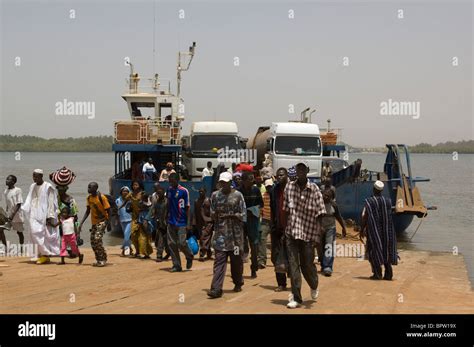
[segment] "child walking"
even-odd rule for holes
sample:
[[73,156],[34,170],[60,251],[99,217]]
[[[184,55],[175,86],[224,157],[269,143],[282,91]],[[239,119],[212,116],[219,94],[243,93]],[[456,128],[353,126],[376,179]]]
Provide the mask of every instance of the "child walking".
[[66,206],[62,208],[59,221],[55,226],[59,226],[61,228],[62,234],[60,255],[61,257],[61,261],[58,265],[65,265],[65,257],[68,256],[67,246],[70,246],[72,255],[79,257],[79,264],[82,264],[84,255],[80,253],[77,243],[76,236],[78,231],[75,222],[75,216],[71,215],[69,207]]

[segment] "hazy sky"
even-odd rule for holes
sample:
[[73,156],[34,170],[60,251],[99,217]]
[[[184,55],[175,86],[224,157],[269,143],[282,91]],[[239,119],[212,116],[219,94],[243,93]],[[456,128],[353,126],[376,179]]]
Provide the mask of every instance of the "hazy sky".
[[[197,42],[196,55],[190,70],[183,75],[182,94],[186,107],[185,133],[193,120],[236,120],[243,136],[251,136],[261,124],[299,118],[299,112],[308,106],[317,108],[312,121],[326,127],[326,119],[331,118],[333,126],[343,128],[343,141],[354,145],[381,146],[390,142],[413,144],[421,142],[435,143],[450,140],[473,139],[473,50],[473,2],[347,2],[179,2],[145,1],[137,2],[23,1],[1,0],[1,106],[0,133],[49,137],[108,135],[113,134],[113,121],[129,117],[126,104],[120,96],[125,90],[129,69],[124,64],[124,57],[129,56],[143,78],[153,76],[153,11],[156,17],[156,69],[162,78],[170,78],[175,86],[177,50],[186,50],[193,40]],[[55,103],[63,100],[95,102],[96,119],[79,116],[56,116]],[[417,120],[408,115],[380,115],[380,103],[387,100],[420,102],[420,116]],[[295,105],[296,114],[289,114],[289,104]],[[184,9],[185,19],[179,19],[179,9]],[[21,57],[21,66],[15,66],[15,57]],[[343,66],[343,57],[349,57],[349,66]],[[234,57],[239,57],[240,66],[234,66]],[[453,66],[453,57],[458,57],[458,66]],[[290,9],[294,11],[294,19],[288,18]],[[399,9],[403,10],[403,19],[398,19]],[[75,11],[75,19],[70,18],[71,8]]]

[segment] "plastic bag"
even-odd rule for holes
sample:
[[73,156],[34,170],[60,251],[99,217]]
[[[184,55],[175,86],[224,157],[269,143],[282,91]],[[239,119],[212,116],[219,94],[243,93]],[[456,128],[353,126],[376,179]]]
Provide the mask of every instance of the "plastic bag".
[[195,236],[190,236],[187,240],[189,248],[190,248],[193,254],[194,255],[198,254],[199,250],[199,246],[197,240]]

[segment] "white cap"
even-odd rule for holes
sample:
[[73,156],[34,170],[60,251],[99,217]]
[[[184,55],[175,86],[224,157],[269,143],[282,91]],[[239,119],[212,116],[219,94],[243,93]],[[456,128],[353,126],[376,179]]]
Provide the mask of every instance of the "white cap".
[[41,169],[36,169],[32,172],[38,174],[43,174],[43,170]]
[[273,185],[273,181],[270,177],[270,179],[265,180],[264,185],[266,187],[268,186],[272,186]]
[[384,183],[382,181],[378,180],[374,183],[374,188],[380,191],[383,191],[384,187]]
[[232,181],[232,174],[230,172],[226,171],[227,172],[222,172],[219,177],[219,181],[228,182]]

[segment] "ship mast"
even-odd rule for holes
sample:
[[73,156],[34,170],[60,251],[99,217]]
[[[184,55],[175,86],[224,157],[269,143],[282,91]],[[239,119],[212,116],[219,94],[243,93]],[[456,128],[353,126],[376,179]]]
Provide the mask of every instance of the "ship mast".
[[[193,45],[188,48],[190,49],[186,52],[178,52],[177,76],[177,96],[179,99],[180,95],[181,73],[182,71],[186,71],[188,70],[193,59],[195,50],[196,44],[197,43],[193,42]],[[185,61],[186,56],[190,57],[188,63],[187,61],[186,67],[182,67],[182,59],[183,57]]]

